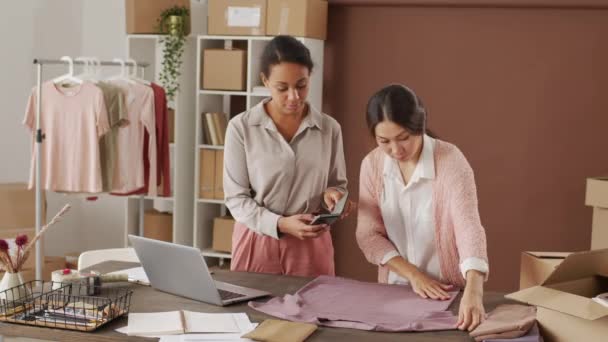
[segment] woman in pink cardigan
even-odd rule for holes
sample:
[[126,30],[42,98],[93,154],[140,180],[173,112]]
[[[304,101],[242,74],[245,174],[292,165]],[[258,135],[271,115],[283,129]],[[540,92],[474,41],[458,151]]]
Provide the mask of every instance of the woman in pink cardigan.
[[465,287],[460,306],[458,328],[471,331],[482,321],[485,313],[483,305],[483,283],[488,274],[488,266],[485,233],[480,221],[473,171],[462,153],[456,146],[432,137],[426,130],[426,112],[420,100],[412,90],[402,85],[391,85],[382,89],[371,98],[367,108],[367,124],[378,145],[362,162],[360,177],[360,192],[357,231],[357,241],[368,261],[379,266],[379,282],[395,284],[410,284],[415,292],[422,297],[438,300],[449,299],[448,291],[453,287]]

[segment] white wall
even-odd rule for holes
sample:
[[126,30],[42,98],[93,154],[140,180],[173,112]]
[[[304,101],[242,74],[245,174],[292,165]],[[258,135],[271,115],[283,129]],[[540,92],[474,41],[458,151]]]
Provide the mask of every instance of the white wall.
[[[0,118],[0,154],[2,158],[0,173],[0,182],[26,182],[29,178],[29,168],[31,153],[31,142],[28,132],[21,124],[27,99],[35,82],[35,73],[32,61],[36,57],[57,58],[64,54],[69,55],[78,54],[81,49],[82,4],[77,0],[29,0],[27,1],[3,1],[0,5],[0,12],[7,14],[0,21],[0,38],[3,43],[2,53],[0,57],[0,74],[2,78],[0,85],[0,102],[4,110]],[[45,243],[48,254],[69,250],[81,245],[82,234],[76,229],[80,220],[79,201],[69,200],[57,195],[49,194],[48,212],[55,212],[66,202],[72,203],[74,209],[67,219],[49,232]],[[49,67],[44,74],[49,77],[63,72],[63,68]]]

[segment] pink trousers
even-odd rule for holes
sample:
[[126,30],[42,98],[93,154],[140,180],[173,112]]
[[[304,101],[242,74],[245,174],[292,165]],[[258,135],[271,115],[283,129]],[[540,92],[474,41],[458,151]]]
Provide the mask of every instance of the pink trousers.
[[334,251],[330,233],[326,232],[317,238],[300,240],[290,235],[284,235],[278,240],[268,236],[258,234],[237,221],[234,227],[232,242],[233,248],[231,266],[231,271],[238,271],[312,277],[323,275],[335,276]]

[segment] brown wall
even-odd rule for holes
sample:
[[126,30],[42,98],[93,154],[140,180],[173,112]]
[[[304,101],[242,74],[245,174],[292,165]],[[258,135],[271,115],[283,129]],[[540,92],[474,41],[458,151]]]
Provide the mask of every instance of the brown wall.
[[[591,209],[584,206],[585,177],[608,173],[608,9],[454,7],[426,6],[401,6],[351,6],[355,1],[330,1],[328,37],[325,61],[324,110],[337,118],[342,125],[351,193],[357,196],[360,161],[374,145],[365,128],[364,113],[367,100],[374,91],[391,82],[405,83],[415,89],[428,108],[431,128],[443,139],[455,144],[464,152],[476,173],[481,217],[487,233],[491,273],[488,289],[513,290],[518,285],[520,252],[526,250],[572,251],[590,248]],[[375,278],[375,269],[363,259],[354,239],[356,217],[350,217],[334,229],[338,274],[371,281]]]

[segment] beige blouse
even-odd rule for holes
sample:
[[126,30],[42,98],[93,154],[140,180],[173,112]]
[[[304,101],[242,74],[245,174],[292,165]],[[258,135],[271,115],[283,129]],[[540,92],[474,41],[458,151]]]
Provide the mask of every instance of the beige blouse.
[[345,191],[347,184],[341,128],[336,120],[308,105],[310,109],[290,143],[285,140],[264,108],[264,104],[271,99],[267,99],[251,109],[234,117],[229,123],[226,135],[224,155],[224,175],[223,179],[226,205],[236,220],[259,233],[278,238],[277,225],[279,217],[314,212],[321,205],[323,192],[330,186]]

